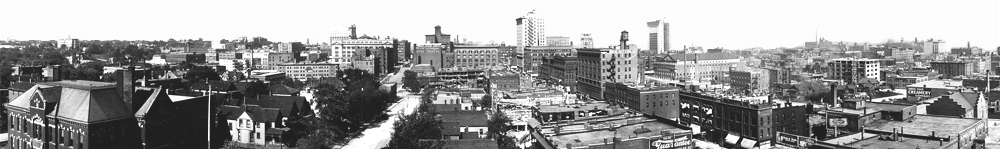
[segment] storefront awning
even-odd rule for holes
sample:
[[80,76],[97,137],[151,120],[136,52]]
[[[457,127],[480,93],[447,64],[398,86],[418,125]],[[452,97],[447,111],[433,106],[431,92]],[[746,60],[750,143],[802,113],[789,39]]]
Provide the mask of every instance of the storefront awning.
[[751,149],[757,144],[757,141],[747,138],[742,138],[744,139],[740,142],[740,146],[744,148]]
[[725,138],[725,142],[728,144],[732,144],[736,145],[740,138],[739,136],[736,136],[732,134],[727,134],[727,136]]

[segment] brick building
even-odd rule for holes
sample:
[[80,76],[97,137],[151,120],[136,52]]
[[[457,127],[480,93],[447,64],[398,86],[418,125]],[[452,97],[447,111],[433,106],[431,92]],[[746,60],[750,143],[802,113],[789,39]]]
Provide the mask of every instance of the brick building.
[[118,92],[114,84],[110,83],[87,81],[59,81],[53,82],[39,83],[6,105],[9,125],[9,141],[7,147],[12,148],[75,148],[79,149],[100,148],[139,148],[140,144],[135,117]]
[[639,111],[644,114],[669,119],[675,119],[679,117],[679,99],[678,94],[680,89],[675,87],[661,86],[632,86],[620,83],[604,83],[606,90],[603,95],[607,101],[624,105],[632,110]]

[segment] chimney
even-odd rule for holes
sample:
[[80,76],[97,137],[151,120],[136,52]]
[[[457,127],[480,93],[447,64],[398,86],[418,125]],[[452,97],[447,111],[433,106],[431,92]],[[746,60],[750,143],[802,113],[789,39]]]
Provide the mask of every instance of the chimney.
[[[118,83],[120,84],[122,92],[122,99],[126,104],[126,105],[129,110],[133,110],[133,101],[134,85],[133,74],[135,70],[134,66],[128,66],[128,69],[124,70],[123,70],[121,79]],[[136,104],[140,104],[142,103],[138,103]]]

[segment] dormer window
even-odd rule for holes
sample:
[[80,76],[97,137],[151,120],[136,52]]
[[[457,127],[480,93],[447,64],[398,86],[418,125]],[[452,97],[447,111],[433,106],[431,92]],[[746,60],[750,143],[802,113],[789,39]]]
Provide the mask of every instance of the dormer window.
[[33,108],[37,108],[44,109],[44,102],[38,97],[41,95],[36,94],[31,100],[31,107]]

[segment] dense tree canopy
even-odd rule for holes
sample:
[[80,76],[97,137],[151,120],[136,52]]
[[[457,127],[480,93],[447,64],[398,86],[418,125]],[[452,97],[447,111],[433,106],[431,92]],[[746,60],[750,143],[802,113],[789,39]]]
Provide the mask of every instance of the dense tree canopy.
[[423,143],[419,142],[420,139],[437,140],[441,140],[442,132],[440,126],[441,122],[434,116],[438,115],[434,111],[431,103],[433,99],[434,88],[425,89],[424,93],[421,97],[421,103],[414,114],[406,115],[400,115],[398,121],[393,124],[394,128],[392,139],[384,149],[407,149],[412,148],[421,149],[438,148],[434,145],[439,143]]
[[[376,76],[359,69],[346,69],[337,76],[336,81],[321,81],[310,89],[314,95],[314,101],[318,111],[314,118],[304,118],[295,123],[291,129],[298,129],[289,131],[291,138],[302,137],[294,143],[284,142],[291,147],[316,148],[344,143],[353,136],[357,136],[362,131],[373,124],[389,118],[385,111],[390,104],[400,99],[395,95],[379,89],[380,85]],[[306,137],[301,134],[308,134]]]
[[404,89],[405,88],[413,92],[419,92],[422,86],[423,86],[419,81],[417,77],[417,73],[412,71],[406,71],[404,72],[404,76],[402,79]]
[[83,80],[100,81],[102,80],[103,70],[104,66],[102,62],[87,62],[89,63],[84,63],[74,68],[70,68],[67,72],[68,74],[66,80]]

